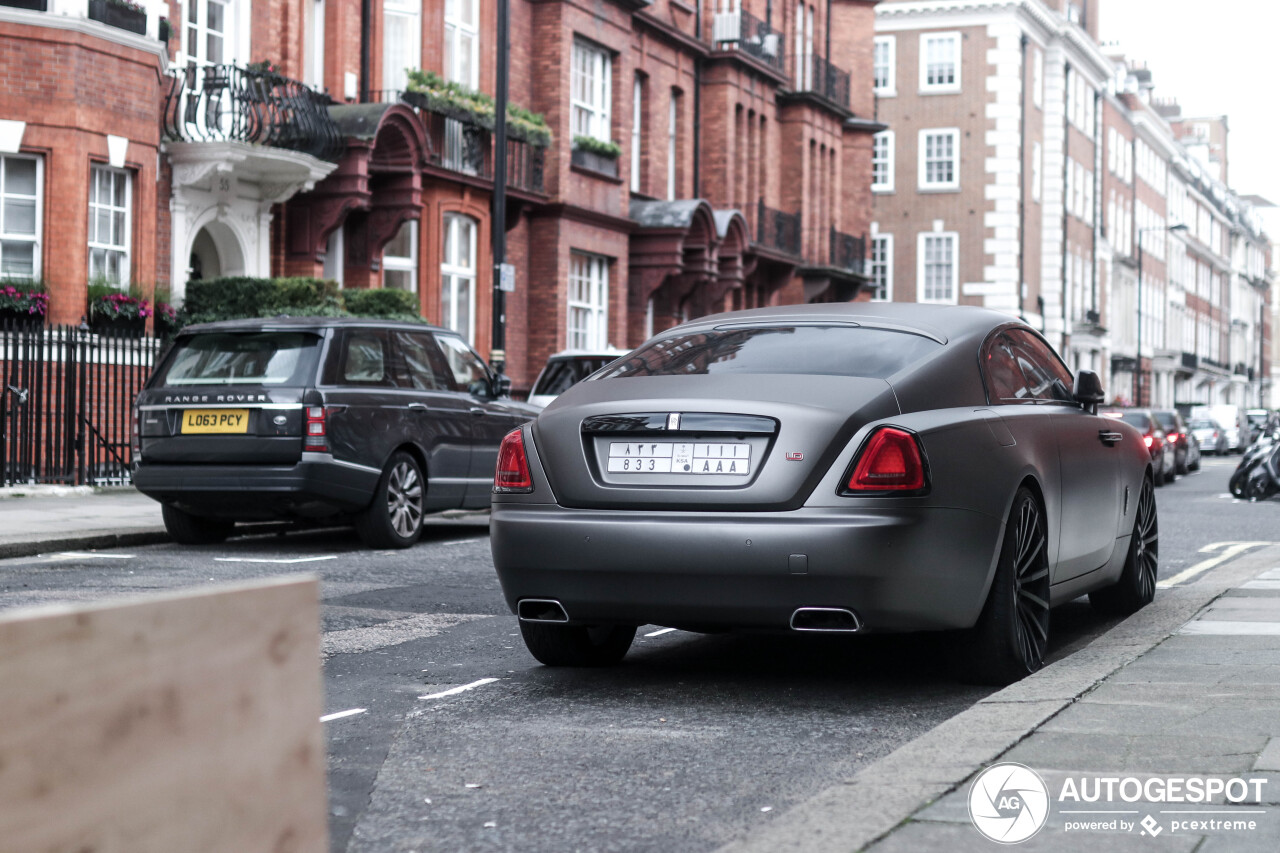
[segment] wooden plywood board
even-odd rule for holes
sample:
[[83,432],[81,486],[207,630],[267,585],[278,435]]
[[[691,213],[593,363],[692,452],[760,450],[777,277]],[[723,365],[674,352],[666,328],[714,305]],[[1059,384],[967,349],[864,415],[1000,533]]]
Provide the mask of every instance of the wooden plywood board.
[[327,849],[325,766],[316,579],[291,579],[167,594],[115,604],[28,609],[0,616],[0,853],[321,853]]

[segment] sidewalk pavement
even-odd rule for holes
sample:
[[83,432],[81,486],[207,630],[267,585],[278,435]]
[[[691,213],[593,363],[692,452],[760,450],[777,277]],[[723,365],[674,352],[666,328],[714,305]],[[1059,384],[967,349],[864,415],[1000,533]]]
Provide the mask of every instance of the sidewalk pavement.
[[[1033,851],[1179,851],[1248,853],[1280,850],[1280,545],[1240,557],[1185,585],[1158,590],[1155,601],[1081,650],[1000,691],[807,802],[784,813],[748,839],[728,845],[719,853],[858,851],[885,853],[1014,849]],[[1018,831],[1015,822],[1044,819],[1043,829],[1020,844],[997,843],[981,835],[970,815],[970,796],[987,817],[993,812],[983,794],[1020,796],[1004,767],[980,779],[984,767],[1012,761],[1034,770],[1043,779],[1048,798],[1027,794],[1025,805],[1001,795],[1001,818],[982,821],[992,832]],[[1211,777],[1229,785],[1236,803],[1219,794],[1209,803],[1199,802],[1189,777]]]
[[104,488],[47,486],[0,487],[0,558],[28,556],[49,551],[138,545],[169,541],[161,517],[160,504],[129,487]]

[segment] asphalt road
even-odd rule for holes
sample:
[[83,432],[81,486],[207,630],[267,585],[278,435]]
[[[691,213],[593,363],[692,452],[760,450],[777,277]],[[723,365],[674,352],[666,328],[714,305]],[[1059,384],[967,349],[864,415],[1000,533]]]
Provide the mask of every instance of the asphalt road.
[[[927,637],[701,636],[644,626],[623,666],[604,670],[557,670],[540,666],[524,651],[516,622],[501,600],[483,523],[452,521],[434,524],[419,545],[406,552],[363,551],[349,530],[243,537],[209,549],[167,546],[0,561],[0,606],[75,600],[296,572],[316,572],[323,580],[326,713],[364,709],[328,723],[332,851],[708,851],[744,834],[973,704],[990,691],[957,684],[946,678],[936,641]],[[1223,552],[1199,550],[1217,543],[1280,539],[1280,502],[1248,504],[1221,497],[1236,459],[1205,461],[1204,470],[1157,491],[1164,579]],[[1066,656],[1115,623],[1098,618],[1082,600],[1054,611],[1053,657]]]

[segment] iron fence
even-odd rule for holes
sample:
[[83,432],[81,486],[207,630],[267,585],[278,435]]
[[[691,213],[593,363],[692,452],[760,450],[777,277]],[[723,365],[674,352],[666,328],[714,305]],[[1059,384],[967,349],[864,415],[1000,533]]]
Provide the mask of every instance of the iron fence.
[[93,333],[74,326],[38,327],[22,326],[0,320],[0,485],[52,484],[75,485],[118,485],[130,483],[132,404],[156,361],[160,344],[155,338]]
[[739,50],[782,72],[785,64],[784,45],[781,35],[766,23],[756,18],[745,10],[717,12],[713,20],[713,36],[717,50]]
[[851,81],[850,74],[819,55],[814,54],[808,57],[808,63],[802,61],[799,65],[795,82],[796,92],[811,92],[821,96],[845,109],[849,109],[851,101]]
[[831,227],[830,232],[830,261],[832,266],[859,274],[864,274],[865,270],[866,244],[865,235],[861,236],[849,235]]
[[766,206],[762,198],[758,203],[757,214],[757,240],[758,244],[793,255],[801,255],[802,221],[800,212],[789,214]]

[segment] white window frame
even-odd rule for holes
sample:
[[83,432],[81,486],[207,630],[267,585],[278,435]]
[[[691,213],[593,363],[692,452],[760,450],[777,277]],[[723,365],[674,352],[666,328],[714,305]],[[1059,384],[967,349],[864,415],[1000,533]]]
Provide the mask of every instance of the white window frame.
[[401,256],[388,254],[384,248],[381,264],[383,287],[389,289],[402,289],[400,288],[389,288],[386,282],[386,272],[409,272],[408,279],[411,285],[406,292],[417,294],[418,290],[419,220],[407,220],[401,225],[401,229],[408,229],[409,239],[409,256]]
[[[962,85],[961,73],[962,59],[962,38],[960,32],[930,32],[920,34],[919,52],[919,92],[924,93],[949,93],[960,92]],[[951,42],[953,49],[953,79],[931,83],[929,79],[930,59],[930,45],[935,42],[940,44],[946,42]]]
[[[894,266],[894,243],[892,234],[881,233],[877,231],[870,234],[869,259],[868,271],[871,284],[872,301],[882,302],[893,302]],[[878,268],[882,271],[883,279],[883,295],[880,287],[877,283]],[[877,242],[881,247],[881,258],[877,258]]]
[[[422,22],[422,0],[383,0],[382,89],[387,90],[402,90],[407,88],[408,79],[406,69],[420,67],[422,54],[421,32]],[[390,21],[394,18],[400,18],[403,29],[403,38],[397,45],[390,37]]]
[[[184,0],[181,7],[182,17],[181,48],[177,65],[191,64],[201,66],[236,64],[240,58],[240,29],[239,15],[242,5],[236,0]],[[210,29],[208,11],[212,2],[223,8],[223,29],[219,31]],[[222,55],[215,61],[208,57],[208,37],[211,32],[216,33],[222,40]],[[196,20],[190,20],[194,12]]]
[[[950,304],[957,304],[959,287],[958,232],[930,231],[919,233],[917,244],[917,301],[921,303]],[[939,240],[950,244],[950,257],[951,273],[948,285],[949,294],[941,297],[926,298],[927,283],[926,278],[927,271],[926,255],[928,243],[932,240]]]
[[326,0],[303,0],[305,12],[304,67],[304,82],[317,91],[324,91],[325,22]]
[[1033,47],[1032,101],[1035,108],[1043,108],[1044,70],[1044,54],[1041,49]]
[[[887,130],[874,135],[872,139],[873,143],[872,156],[872,180],[871,189],[873,193],[886,193],[893,192],[895,188],[895,131]],[[876,169],[882,165],[882,173],[878,175]]]
[[[106,283],[121,289],[127,289],[131,279],[132,201],[132,175],[129,171],[95,163],[90,167],[89,203],[89,218],[88,265],[90,281]],[[122,234],[107,235],[115,241],[92,238],[102,236],[96,230],[97,214],[105,212],[110,223],[110,229],[114,232],[116,215],[123,213]],[[119,278],[113,279],[100,269],[95,269],[94,252],[103,252],[118,257]],[[100,177],[108,177],[112,185],[105,203],[100,197],[95,201]],[[116,180],[124,183],[124,207],[118,207],[113,201]]]
[[574,136],[587,136],[606,142],[612,142],[611,117],[611,84],[612,54],[606,49],[584,39],[575,37],[572,49],[571,84],[571,131]]
[[643,99],[643,78],[637,74],[634,79],[633,88],[632,111],[631,147],[630,156],[631,171],[630,178],[630,191],[638,193],[641,189],[642,133]]
[[[37,156],[10,154],[2,154],[0,158],[0,266],[3,262],[3,243],[28,243],[32,245],[32,267],[31,280],[39,280],[42,276],[42,235],[44,186],[43,181],[43,157]],[[25,200],[34,199],[34,234],[6,231],[3,213],[4,201],[10,198]],[[10,192],[5,179],[5,163],[10,160],[21,160],[34,161],[36,165],[34,196]],[[27,276],[7,276],[0,271],[0,280],[26,280]]]
[[[441,325],[456,331],[468,342],[473,341],[475,336],[477,283],[477,248],[479,223],[471,217],[461,213],[446,212],[443,219],[444,236],[441,269]],[[466,251],[461,263],[455,262],[458,239],[464,235],[467,239]],[[468,318],[464,328],[460,328],[457,309],[464,300],[467,306]],[[467,285],[466,300],[458,299],[462,284]],[[455,257],[450,259],[447,249],[451,245],[455,247]],[[453,306],[446,316],[446,305]],[[453,241],[448,233],[453,228]]]
[[873,91],[875,95],[882,97],[896,97],[896,35],[876,36],[873,43]]
[[[478,0],[446,0],[444,22],[444,78],[476,90],[479,86],[479,69],[481,64],[479,28],[480,5]],[[470,64],[470,74],[462,74],[459,67],[461,56],[460,47],[469,46]],[[472,24],[467,23],[467,16],[459,14],[464,5],[470,8]]]
[[597,351],[608,348],[609,267],[609,257],[573,250],[570,254],[570,271],[567,298],[568,309],[566,339],[566,348]]
[[[958,190],[960,185],[960,132],[958,128],[923,128],[918,133],[918,187],[920,191],[949,191]],[[951,136],[951,167],[952,181],[928,181],[928,165],[931,161],[928,157],[928,140],[929,136]],[[938,162],[942,162],[939,157]]]

